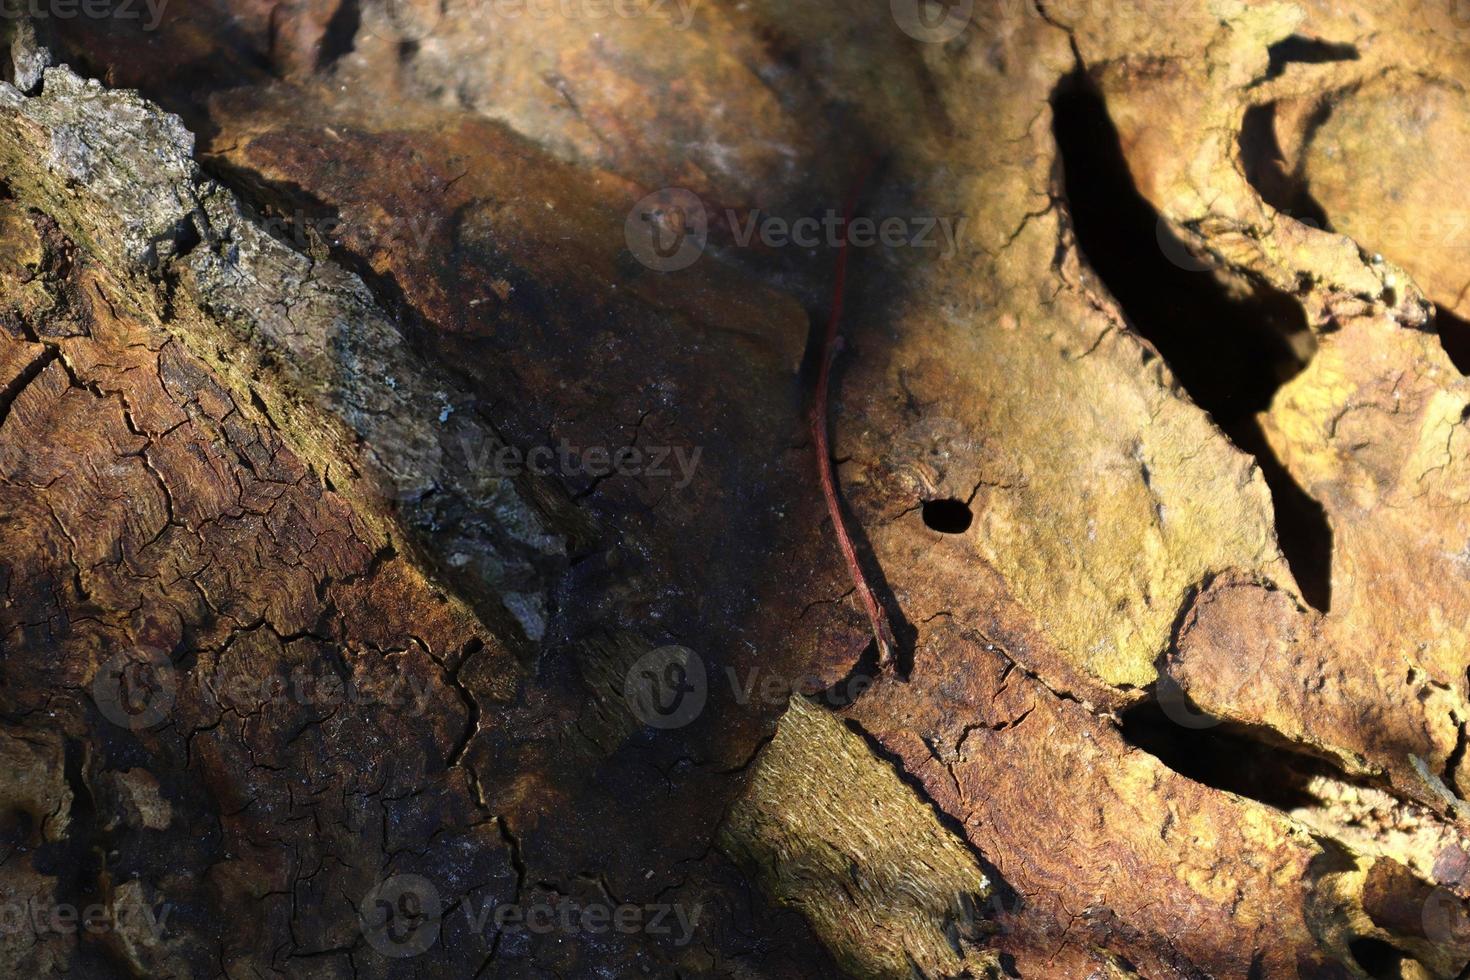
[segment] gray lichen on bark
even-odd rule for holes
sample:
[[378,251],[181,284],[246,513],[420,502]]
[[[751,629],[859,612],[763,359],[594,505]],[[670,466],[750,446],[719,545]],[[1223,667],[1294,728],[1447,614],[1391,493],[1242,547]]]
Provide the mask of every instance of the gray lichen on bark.
[[[506,635],[536,644],[544,632],[549,583],[567,556],[565,534],[519,491],[510,476],[484,471],[502,444],[491,427],[477,417],[471,397],[430,373],[359,277],[327,260],[306,255],[272,236],[246,214],[232,193],[202,172],[193,160],[194,138],[179,119],[133,93],[110,90],[63,67],[45,70],[41,92],[30,97],[9,84],[0,89],[0,111],[18,138],[0,144],[4,177],[31,199],[44,203],[72,235],[130,280],[141,307],[153,310],[184,345],[229,378],[241,401],[260,400],[296,450],[352,496],[385,536],[419,553]],[[258,383],[278,375],[283,383]]]

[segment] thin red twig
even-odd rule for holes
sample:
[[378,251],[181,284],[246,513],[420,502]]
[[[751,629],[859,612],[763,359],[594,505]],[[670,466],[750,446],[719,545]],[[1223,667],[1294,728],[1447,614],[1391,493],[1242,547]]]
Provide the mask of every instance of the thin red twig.
[[832,304],[823,345],[821,361],[809,419],[814,442],[821,485],[840,549],[858,595],[865,609],[873,631],[880,667],[889,665],[894,657],[895,640],[886,615],[869,584],[862,568],[839,502],[828,437],[828,392],[832,364],[843,345],[839,330],[848,260],[848,229],[866,176],[865,172],[854,186],[843,217],[843,235],[837,255]]

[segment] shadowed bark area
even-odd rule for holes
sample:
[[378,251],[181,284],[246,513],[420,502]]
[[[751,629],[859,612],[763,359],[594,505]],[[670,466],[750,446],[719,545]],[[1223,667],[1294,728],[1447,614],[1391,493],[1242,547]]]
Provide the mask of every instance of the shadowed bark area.
[[[1458,978],[1470,967],[1470,597],[1470,388],[1452,361],[1461,294],[1451,230],[1404,235],[1460,177],[1470,71],[1453,12],[1362,4],[1020,4],[692,3],[513,5],[452,0],[201,0],[137,13],[7,17],[0,105],[0,869],[0,961],[7,975],[227,977],[589,977]],[[838,304],[826,410],[835,502],[825,501],[809,420]],[[879,655],[855,566],[894,629],[893,658]],[[840,551],[833,513],[847,520],[855,556]]]

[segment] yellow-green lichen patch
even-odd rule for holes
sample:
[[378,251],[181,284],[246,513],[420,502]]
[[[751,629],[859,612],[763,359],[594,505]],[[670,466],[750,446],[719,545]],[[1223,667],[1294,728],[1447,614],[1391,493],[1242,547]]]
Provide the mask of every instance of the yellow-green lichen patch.
[[989,895],[990,885],[975,856],[940,824],[934,813],[840,719],[797,696],[755,768],[745,796],[733,807],[721,833],[721,847],[750,869],[777,902],[800,910],[846,971],[861,977],[907,976],[915,966],[925,976],[990,975],[993,959],[972,942],[977,906]]

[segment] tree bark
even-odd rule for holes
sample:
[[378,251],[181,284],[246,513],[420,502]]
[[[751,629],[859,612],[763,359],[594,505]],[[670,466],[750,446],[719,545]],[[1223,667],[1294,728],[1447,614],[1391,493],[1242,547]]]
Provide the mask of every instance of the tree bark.
[[[1470,966],[1470,660],[1470,452],[1458,216],[1440,206],[1470,145],[1469,66],[1453,9],[1206,1],[1102,5],[480,4],[467,0],[200,2],[157,12],[5,20],[11,67],[0,90],[0,779],[0,959],[8,972],[112,976],[503,976],[1457,978]],[[841,337],[826,405],[838,502],[857,547],[856,575],[840,550],[809,428],[830,316]],[[872,632],[885,619],[894,631],[892,663]]]

